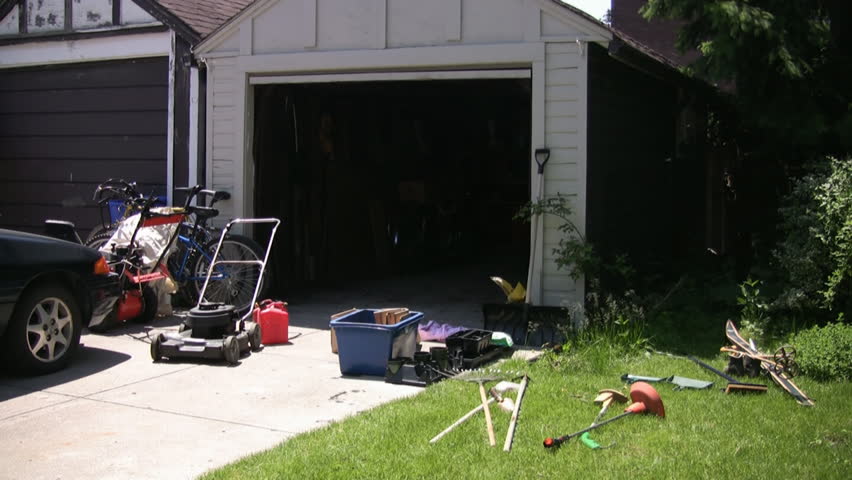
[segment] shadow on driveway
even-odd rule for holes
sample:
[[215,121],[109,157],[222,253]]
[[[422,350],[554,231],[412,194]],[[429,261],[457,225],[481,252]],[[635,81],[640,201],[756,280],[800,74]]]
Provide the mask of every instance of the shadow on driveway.
[[8,400],[36,391],[44,390],[71,382],[104,371],[130,359],[130,355],[123,353],[105,349],[85,346],[81,344],[74,359],[68,367],[60,371],[45,375],[32,377],[17,376],[4,372],[0,373],[0,386],[12,387],[7,389],[0,389],[0,402]]

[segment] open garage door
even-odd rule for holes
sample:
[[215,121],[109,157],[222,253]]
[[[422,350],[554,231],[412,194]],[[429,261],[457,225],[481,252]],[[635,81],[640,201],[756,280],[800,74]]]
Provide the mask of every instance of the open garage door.
[[530,196],[531,83],[528,70],[495,74],[498,78],[459,79],[471,74],[464,72],[431,73],[427,82],[414,73],[374,74],[383,78],[349,76],[349,82],[332,82],[322,76],[306,80],[291,76],[285,84],[269,78],[254,79],[255,114],[253,137],[255,215],[276,216],[284,220],[272,259],[276,285],[282,294],[307,286],[339,286],[370,278],[395,276],[475,265],[482,265],[481,281],[487,285],[490,273],[525,280],[529,253],[529,225],[513,217]]

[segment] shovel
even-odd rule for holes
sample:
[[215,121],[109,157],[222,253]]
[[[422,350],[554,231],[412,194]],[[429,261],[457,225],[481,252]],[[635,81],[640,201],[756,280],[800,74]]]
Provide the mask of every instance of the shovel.
[[601,423],[598,423],[577,432],[567,435],[555,438],[548,437],[544,440],[543,444],[545,448],[555,448],[566,442],[572,438],[612,422],[633,414],[650,413],[665,418],[665,412],[664,407],[660,397],[656,390],[649,384],[644,382],[636,382],[631,386],[630,393],[630,397],[633,403],[627,407],[623,413]]

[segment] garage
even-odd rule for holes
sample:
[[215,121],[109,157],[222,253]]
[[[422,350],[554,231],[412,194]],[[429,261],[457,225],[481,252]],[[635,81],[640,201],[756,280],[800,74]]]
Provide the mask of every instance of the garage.
[[[613,36],[607,28],[580,11],[554,0],[447,0],[428,2],[413,0],[374,0],[356,3],[343,0],[258,0],[203,40],[193,53],[207,67],[207,184],[233,192],[232,199],[220,204],[223,217],[280,215],[285,227],[273,254],[279,289],[284,296],[301,288],[341,284],[355,286],[367,278],[386,278],[392,285],[423,272],[433,272],[413,289],[440,299],[455,294],[449,283],[469,264],[470,281],[491,289],[488,300],[499,300],[499,293],[486,277],[495,274],[526,284],[531,304],[566,306],[584,297],[584,283],[558,268],[552,252],[561,239],[556,218],[528,224],[512,218],[520,205],[543,196],[565,195],[572,204],[576,225],[585,228],[588,53],[590,43],[606,45]],[[535,151],[549,152],[547,167],[539,175]]]
[[111,62],[94,62],[5,70],[0,75],[0,164],[4,173],[0,185],[0,204],[4,205],[0,222],[0,227],[28,231],[40,231],[45,218],[59,218],[72,221],[84,232],[100,222],[99,210],[91,203],[92,194],[98,184],[110,177],[123,177],[137,181],[145,192],[165,193],[168,104],[168,56]]
[[[495,272],[516,278],[525,277],[529,245],[529,225],[512,217],[529,198],[530,106],[530,70],[431,73],[432,80],[400,80],[405,75],[386,75],[384,81],[360,81],[363,76],[327,76],[311,83],[295,83],[305,78],[255,78],[254,160],[255,214],[285,219],[273,266],[279,287],[285,290],[316,285],[333,286],[350,282],[353,271],[364,279],[479,266],[482,281]],[[455,81],[454,77],[478,77]]]

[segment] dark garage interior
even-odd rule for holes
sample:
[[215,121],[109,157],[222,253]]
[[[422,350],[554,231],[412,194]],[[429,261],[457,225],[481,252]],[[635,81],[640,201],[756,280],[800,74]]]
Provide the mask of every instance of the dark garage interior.
[[[283,220],[270,265],[274,278],[274,293],[288,297],[320,288],[353,286],[366,280],[390,280],[425,275],[437,282],[463,271],[498,293],[487,277],[496,274],[525,283],[529,251],[529,225],[512,217],[530,197],[530,79],[489,79],[485,80],[398,81],[255,85],[255,121],[253,134],[255,216],[275,216]],[[474,302],[497,300],[495,295],[485,299],[467,299]]]

